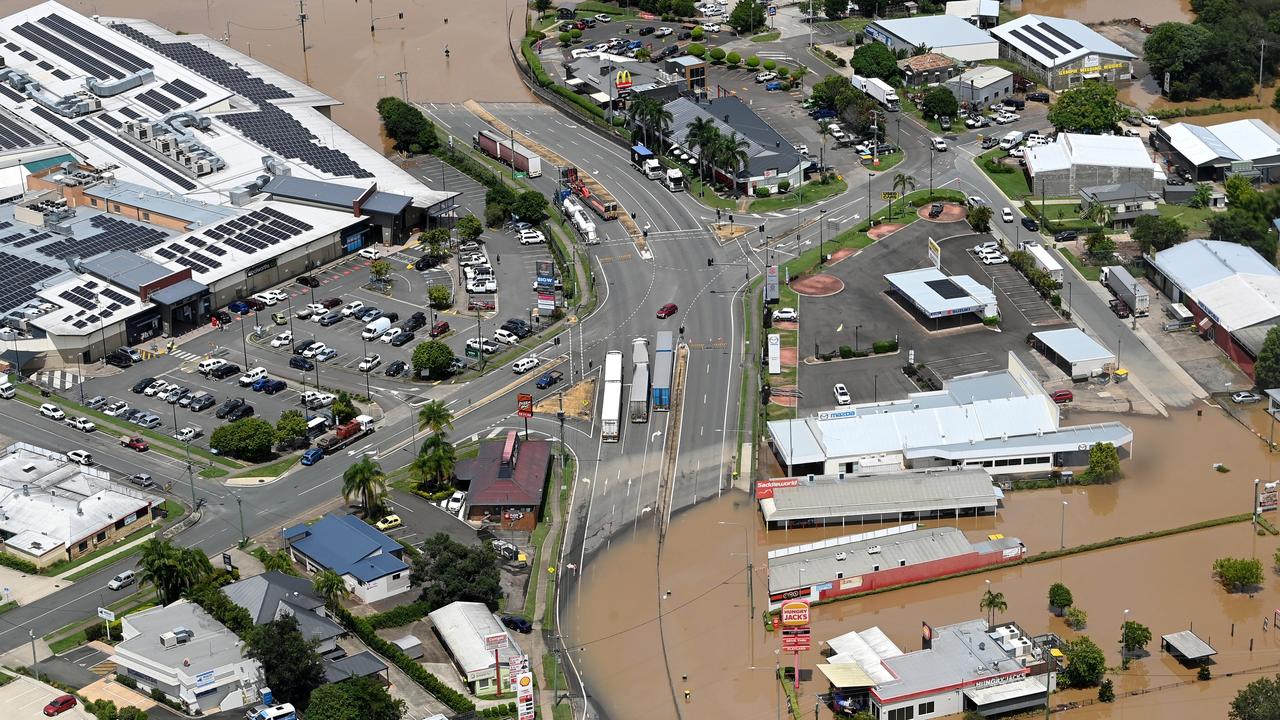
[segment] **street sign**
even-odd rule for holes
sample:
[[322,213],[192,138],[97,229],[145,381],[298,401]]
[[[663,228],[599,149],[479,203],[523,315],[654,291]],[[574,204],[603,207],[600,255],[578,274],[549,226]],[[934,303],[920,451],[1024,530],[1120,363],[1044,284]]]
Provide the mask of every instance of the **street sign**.
[[534,698],[533,674],[527,671],[520,674],[517,681],[517,698],[518,720],[534,720],[536,716],[536,710]]
[[97,616],[109,622],[115,620],[116,616],[114,612],[108,609],[101,607],[97,607]]
[[1166,71],[1163,78],[1163,86],[1164,94],[1168,94],[1170,90],[1171,81],[1171,77],[1170,72]]
[[518,416],[525,419],[532,417],[533,413],[533,395],[525,393],[519,393],[517,397],[518,407]]
[[810,622],[810,606],[808,602],[803,600],[793,600],[783,604],[780,611],[781,620],[784,627],[807,627]]
[[777,15],[777,7],[771,4],[768,8],[768,15],[772,17]]
[[222,562],[224,567],[227,572],[233,572],[234,567],[231,556],[227,551],[222,554]]
[[929,261],[936,269],[940,269],[941,265],[941,252],[939,243],[929,236],[927,246],[927,256]]
[[889,191],[891,192],[882,192],[882,200],[889,201],[895,200],[899,197],[897,192]]
[[525,178],[527,177],[527,173],[518,171],[513,174],[513,178],[518,179]]
[[782,650],[791,652],[808,651],[811,647],[811,630],[809,627],[797,628],[784,628],[781,630],[782,644]]

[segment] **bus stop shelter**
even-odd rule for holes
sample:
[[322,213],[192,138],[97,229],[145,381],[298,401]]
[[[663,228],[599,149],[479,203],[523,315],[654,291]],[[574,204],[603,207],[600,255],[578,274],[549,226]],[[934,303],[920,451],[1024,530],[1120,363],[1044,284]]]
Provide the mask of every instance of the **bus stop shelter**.
[[1218,652],[1188,629],[1179,632],[1161,636],[1161,649],[1169,653],[1185,665],[1194,666],[1203,664]]

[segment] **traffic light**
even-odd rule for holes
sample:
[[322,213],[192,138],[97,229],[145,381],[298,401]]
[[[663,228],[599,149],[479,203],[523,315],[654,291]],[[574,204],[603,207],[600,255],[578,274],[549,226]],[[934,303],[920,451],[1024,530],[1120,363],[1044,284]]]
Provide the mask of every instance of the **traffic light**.
[[398,19],[403,20],[404,18],[404,14],[403,12],[399,12],[398,15]]
[[556,336],[553,340],[553,344],[558,347],[561,343],[561,339],[560,336]]
[[714,259],[709,257],[707,259],[707,266],[709,267],[713,267],[714,265]]
[[761,223],[758,227],[758,232],[762,234],[765,232],[765,225]]

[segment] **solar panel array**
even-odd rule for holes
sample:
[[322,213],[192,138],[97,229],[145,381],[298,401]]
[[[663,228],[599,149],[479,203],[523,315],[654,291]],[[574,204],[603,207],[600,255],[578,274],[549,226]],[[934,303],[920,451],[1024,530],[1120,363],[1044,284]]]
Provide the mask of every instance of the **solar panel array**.
[[21,103],[27,100],[27,98],[11,88],[6,84],[0,83],[0,93],[3,93],[7,97],[16,103]]
[[165,95],[157,90],[152,89],[135,96],[135,99],[140,101],[157,111],[161,113],[169,113],[181,106],[180,103]]
[[35,285],[61,272],[61,269],[16,256],[0,253],[0,276],[6,280],[0,287],[0,307],[6,310],[15,308],[36,297]]
[[165,91],[187,102],[191,102],[204,97],[207,94],[181,79],[175,79],[161,86],[160,89]]
[[83,284],[75,286],[59,293],[59,297],[82,309],[61,317],[61,321],[67,323],[78,329],[83,329],[91,324],[105,321],[111,318],[117,311],[135,304],[134,299],[108,286],[95,294],[98,282],[88,281]]
[[7,150],[39,146],[45,142],[42,138],[14,119],[0,113],[0,148]]
[[53,126],[58,128],[73,138],[78,141],[87,141],[90,137],[83,132],[50,111],[39,105],[33,105],[31,109],[34,113]]
[[12,28],[16,33],[55,56],[73,64],[91,76],[101,79],[119,79],[125,76],[124,72],[94,57],[39,27],[30,23],[23,23]]
[[156,254],[163,258],[191,268],[196,272],[205,273],[222,266],[221,258],[228,254],[228,248],[248,255],[252,255],[314,228],[310,224],[291,217],[273,208],[263,208],[205,229],[201,235],[188,237],[182,242],[174,243],[157,249]]
[[372,173],[362,168],[343,152],[317,144],[316,138],[304,125],[287,113],[271,104],[262,104],[259,111],[222,115],[218,118],[236,128],[247,137],[287,158],[299,160],[333,176],[350,176],[358,178],[374,177]]
[[[181,174],[160,161],[97,124],[85,119],[77,122],[82,127],[125,154],[128,155],[170,181],[186,190],[193,190],[197,185]],[[35,107],[35,111],[43,108]]]
[[138,225],[106,215],[96,215],[90,219],[90,224],[101,231],[83,239],[68,238],[62,239],[39,248],[39,253],[55,258],[62,259],[72,256],[92,257],[105,252],[120,250],[133,252],[150,247],[164,240],[167,236],[163,231]]
[[1056,59],[1067,55],[1083,47],[1080,43],[1059,31],[1046,23],[1042,22],[1033,25],[1029,23],[1010,30],[1009,34],[1028,46],[1038,53],[1050,59]]
[[103,38],[85,30],[63,17],[53,13],[37,21],[42,25],[56,32],[84,49],[94,52],[99,56],[114,63],[132,73],[152,66],[131,53]]
[[184,66],[230,90],[257,102],[274,99],[282,99],[292,97],[287,91],[251,75],[241,68],[234,66],[225,60],[197,46],[187,42],[163,43],[127,25],[117,23],[110,26],[114,30]]

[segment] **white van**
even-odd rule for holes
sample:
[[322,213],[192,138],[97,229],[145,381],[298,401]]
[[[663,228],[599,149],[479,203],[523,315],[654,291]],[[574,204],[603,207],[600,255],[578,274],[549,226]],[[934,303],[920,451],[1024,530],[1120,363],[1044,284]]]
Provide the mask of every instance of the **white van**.
[[136,580],[136,576],[134,570],[125,570],[114,577],[108,584],[108,589],[115,591],[133,584]]
[[498,342],[510,345],[514,345],[519,342],[519,338],[513,332],[500,328],[495,331],[493,337]]
[[198,363],[197,367],[197,371],[201,374],[206,376],[215,369],[223,365],[228,364],[226,360],[219,358],[205,359]]
[[999,145],[1000,149],[1009,150],[1017,146],[1022,142],[1024,135],[1021,131],[1011,131],[1003,137]]
[[248,387],[258,380],[267,376],[268,372],[264,367],[258,366],[246,371],[239,379],[239,385],[243,387]]
[[15,387],[9,381],[0,382],[0,398],[10,399],[15,397],[16,393]]
[[368,323],[362,332],[361,336],[365,340],[373,340],[378,338],[386,332],[391,326],[391,320],[386,317],[380,317]]

